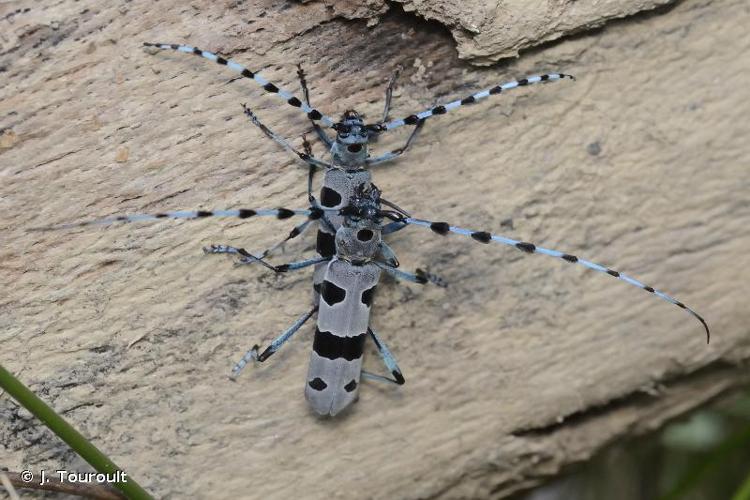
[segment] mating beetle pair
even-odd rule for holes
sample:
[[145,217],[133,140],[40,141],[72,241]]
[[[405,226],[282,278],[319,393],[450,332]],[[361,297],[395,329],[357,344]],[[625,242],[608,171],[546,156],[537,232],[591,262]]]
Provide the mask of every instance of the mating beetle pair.
[[[217,216],[248,218],[256,216],[274,216],[280,218],[305,215],[308,219],[296,226],[282,242],[257,255],[240,248],[224,245],[212,245],[204,249],[208,254],[226,253],[240,255],[240,262],[261,264],[277,272],[287,272],[315,265],[313,284],[314,294],[312,308],[261,352],[256,344],[235,366],[232,374],[236,376],[248,362],[262,362],[273,354],[310,318],[317,313],[317,325],[305,393],[313,409],[322,415],[336,415],[356,400],[360,380],[363,348],[367,336],[373,340],[389,373],[389,377],[364,372],[369,377],[402,384],[404,379],[393,356],[383,341],[369,326],[369,315],[375,289],[382,271],[412,282],[444,284],[440,278],[420,270],[410,273],[398,269],[398,259],[381,237],[411,225],[424,227],[439,235],[460,234],[484,244],[494,242],[512,246],[526,253],[544,254],[606,274],[645,290],[685,310],[699,320],[709,335],[708,326],[701,316],[681,302],[627,275],[573,255],[487,232],[470,230],[448,224],[415,218],[394,204],[382,198],[379,190],[373,185],[368,168],[398,158],[408,149],[427,119],[520,86],[572,77],[558,72],[530,77],[500,85],[401,119],[387,121],[395,77],[391,81],[386,92],[386,102],[382,121],[367,125],[358,113],[348,110],[338,123],[311,106],[303,71],[298,71],[304,95],[302,100],[239,64],[216,54],[185,45],[147,43],[146,46],[194,54],[223,65],[249,79],[303,111],[312,122],[317,134],[330,151],[330,162],[314,158],[307,140],[303,151],[298,151],[287,140],[266,127],[250,109],[245,107],[247,117],[268,136],[294,155],[308,167],[308,195],[310,207],[303,210],[275,209],[251,209],[160,213],[153,215],[121,216],[59,227],[168,218],[199,218]],[[274,266],[264,260],[285,242],[303,233],[314,223],[318,226],[316,258]],[[369,144],[376,135],[405,125],[413,125],[414,129],[403,147],[375,157],[370,157]],[[319,200],[312,195],[313,174],[318,167],[326,170]],[[329,137],[321,125],[336,131],[335,138]]]

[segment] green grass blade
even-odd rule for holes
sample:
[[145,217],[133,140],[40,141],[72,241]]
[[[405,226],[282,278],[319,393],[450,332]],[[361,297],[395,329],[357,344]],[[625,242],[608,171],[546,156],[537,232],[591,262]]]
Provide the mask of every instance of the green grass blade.
[[[0,365],[0,387],[4,390],[20,404],[39,419],[61,439],[66,443],[97,471],[106,474],[113,474],[123,470],[119,467],[78,432],[50,407]],[[153,498],[134,481],[131,477],[127,476],[126,481],[112,483],[112,485],[124,493],[128,498],[137,500]]]
[[750,500],[750,473],[746,478],[743,483],[734,495],[733,494],[732,500]]

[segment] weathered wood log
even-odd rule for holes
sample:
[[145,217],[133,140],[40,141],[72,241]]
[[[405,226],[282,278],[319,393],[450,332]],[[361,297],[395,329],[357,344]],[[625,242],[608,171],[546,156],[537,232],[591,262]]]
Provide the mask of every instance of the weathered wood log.
[[[459,60],[451,34],[440,25],[376,2],[362,15],[340,2],[94,2],[89,0],[45,6],[17,1],[0,13],[0,206],[2,210],[0,337],[2,361],[160,498],[447,498],[500,497],[534,484],[593,453],[612,440],[650,430],[748,380],[750,308],[745,304],[750,274],[750,117],[748,8],[742,0],[683,0],[670,9],[632,17],[528,51],[522,58],[483,69]],[[254,342],[266,343],[310,306],[310,275],[302,272],[278,277],[254,266],[235,268],[228,259],[203,256],[201,246],[223,242],[258,250],[284,237],[293,223],[273,220],[163,222],[29,234],[27,228],[112,214],[192,208],[305,207],[305,170],[246,121],[239,104],[248,103],[268,125],[297,143],[310,126],[300,114],[229,71],[199,57],[141,50],[143,41],[186,42],[230,56],[287,89],[298,90],[295,65],[300,61],[308,72],[314,104],[334,117],[353,107],[375,119],[381,113],[385,83],[399,63],[405,67],[393,104],[396,117],[520,76],[545,71],[573,72],[578,79],[518,90],[428,121],[413,149],[402,161],[374,170],[375,181],[388,198],[418,216],[501,233],[586,257],[630,274],[677,297],[706,316],[714,335],[708,347],[700,324],[679,309],[606,276],[514,250],[410,227],[390,239],[405,269],[427,267],[450,282],[447,290],[386,281],[375,300],[374,325],[397,357],[408,381],[401,389],[367,382],[352,412],[331,422],[313,418],[301,394],[312,335],[303,332],[264,366],[249,369],[235,384],[226,379],[233,362]],[[84,469],[82,462],[5,397],[0,399],[0,442],[6,467]],[[479,33],[485,52],[462,51],[482,63],[523,47],[495,28]],[[312,238],[289,245],[279,263],[312,253]],[[375,148],[382,152],[407,136],[405,129],[384,136]],[[379,361],[370,349],[365,368],[380,371]],[[412,2],[419,14],[440,3]],[[530,46],[547,37],[534,30]],[[509,23],[499,14],[492,27]]]

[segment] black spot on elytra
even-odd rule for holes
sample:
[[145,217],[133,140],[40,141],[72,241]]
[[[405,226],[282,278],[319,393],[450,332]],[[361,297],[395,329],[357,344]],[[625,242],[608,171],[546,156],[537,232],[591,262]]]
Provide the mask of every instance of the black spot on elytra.
[[342,358],[348,361],[352,361],[358,359],[362,356],[366,335],[365,333],[350,337],[340,337],[329,332],[316,329],[313,347],[314,352],[320,356],[333,360]]
[[307,383],[313,389],[317,391],[323,391],[327,386],[327,384],[321,378],[317,377]]
[[364,291],[363,291],[361,295],[361,302],[367,306],[367,307],[371,307],[373,300],[374,294],[377,286],[376,285]]
[[344,301],[346,297],[346,291],[335,284],[327,280],[322,283],[321,294],[324,301],[330,306],[332,306],[336,304]]
[[448,223],[444,222],[432,222],[430,225],[430,229],[434,232],[438,234],[444,235],[448,233],[450,227]]
[[564,254],[561,258],[564,260],[568,261],[566,262],[574,263],[578,261],[578,259],[576,256],[568,254]]
[[335,207],[341,204],[342,200],[342,196],[336,191],[328,187],[324,186],[321,190],[321,204],[326,207],[331,208]]
[[295,107],[300,107],[302,103],[301,102],[297,97],[291,97],[287,102],[291,105]]
[[366,242],[371,241],[374,235],[373,231],[372,231],[368,229],[363,229],[358,231],[356,236],[359,241],[364,242]]
[[358,384],[357,383],[353,378],[351,381],[344,386],[344,388],[346,392],[350,392],[354,391],[357,387]]
[[461,104],[464,105],[474,103],[476,100],[476,98],[472,95],[473,96],[469,96],[461,100]]
[[256,215],[256,211],[251,209],[240,209],[239,212],[239,218],[243,219],[255,216]]
[[478,231],[471,234],[471,237],[475,240],[482,243],[489,243],[491,240],[491,234],[487,232],[482,231]]
[[418,116],[414,115],[407,116],[404,120],[405,123],[411,125],[417,124],[419,121],[419,120]]
[[278,211],[277,216],[278,219],[286,219],[294,216],[295,215],[294,211],[284,208],[278,208],[277,211]]
[[274,84],[269,82],[262,87],[267,91],[272,93],[276,93],[279,91],[278,87],[274,85]]
[[335,236],[329,233],[319,230],[317,235],[316,250],[321,256],[326,257],[332,257],[335,253],[336,250],[335,245]]
[[534,244],[526,242],[520,242],[516,244],[516,247],[521,250],[528,253],[534,253],[536,249],[536,247]]

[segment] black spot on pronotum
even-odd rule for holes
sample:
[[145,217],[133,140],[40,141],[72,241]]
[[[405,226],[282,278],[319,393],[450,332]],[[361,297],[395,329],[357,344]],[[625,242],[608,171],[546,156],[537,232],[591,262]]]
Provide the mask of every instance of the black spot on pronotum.
[[519,79],[518,84],[520,86],[524,86],[529,84],[528,79],[525,78],[520,80]]
[[342,358],[348,361],[352,361],[358,359],[362,356],[366,335],[365,333],[350,337],[340,337],[329,332],[316,329],[313,346],[313,351],[320,356],[332,360]]
[[489,92],[490,95],[500,94],[502,92],[502,88],[501,86],[497,86],[490,89]]
[[491,240],[491,234],[487,232],[482,231],[478,231],[471,234],[471,237],[475,240],[482,243],[489,243]]
[[361,295],[361,302],[367,306],[368,308],[372,305],[374,294],[376,289],[376,285],[372,287],[363,291]]
[[419,121],[419,117],[416,115],[411,115],[403,119],[405,123],[405,124],[412,125],[417,124]]
[[432,114],[434,115],[438,115],[445,114],[447,111],[445,107],[446,106],[441,105],[439,106],[437,106],[431,110]]
[[342,200],[342,196],[336,191],[328,187],[324,186],[321,190],[321,204],[326,207],[331,208],[335,207],[341,204]]
[[653,293],[655,292],[654,288],[653,288],[649,286],[645,286],[644,289],[645,290],[648,292]]
[[269,82],[262,87],[267,91],[272,93],[276,93],[279,91],[278,87],[274,85],[274,84]]
[[296,97],[292,97],[286,102],[291,105],[295,107],[300,107],[301,105],[301,101]]
[[322,257],[330,257],[334,255],[336,250],[335,247],[335,236],[329,233],[319,230],[317,235],[316,250]]
[[344,386],[344,388],[346,392],[350,392],[354,391],[357,387],[358,384],[357,383],[353,378],[351,381]]
[[321,378],[317,377],[307,383],[313,389],[317,391],[323,391],[327,386],[327,384]]
[[444,235],[448,233],[450,231],[450,227],[448,223],[444,222],[432,222],[430,225],[430,229],[434,232],[438,234]]
[[610,275],[614,277],[619,277],[620,275],[620,273],[614,270],[608,269],[607,272]]
[[358,216],[359,214],[359,209],[356,207],[351,205],[347,205],[339,210],[339,215],[344,216]]
[[317,110],[313,109],[308,114],[308,118],[312,119],[313,120],[319,120],[322,118],[322,114]]
[[357,153],[361,151],[362,149],[362,144],[351,144],[347,146],[347,150],[352,153]]
[[278,219],[286,219],[294,216],[295,215],[294,211],[284,208],[278,208],[277,211],[278,211],[277,216]]
[[346,291],[335,284],[327,280],[322,283],[321,294],[322,298],[330,307],[336,304],[344,301],[346,296]]
[[356,236],[359,241],[364,242],[366,242],[371,241],[374,235],[373,231],[372,231],[368,229],[362,229],[358,231]]
[[574,263],[578,261],[578,259],[576,256],[568,254],[564,254],[561,258],[564,260],[568,261],[566,262]]
[[464,105],[474,103],[476,100],[476,98],[472,95],[473,96],[469,96],[461,100],[461,104]]
[[528,253],[534,253],[536,249],[536,247],[534,244],[526,242],[520,242],[516,244],[516,247],[521,250]]
[[214,214],[210,211],[197,211],[196,214],[197,217],[209,217],[213,215]]
[[252,217],[256,215],[256,211],[251,209],[240,209],[239,212],[238,217],[242,219],[248,218]]
[[220,56],[217,56],[216,62],[219,64],[224,65],[225,65],[229,62],[226,59]]

